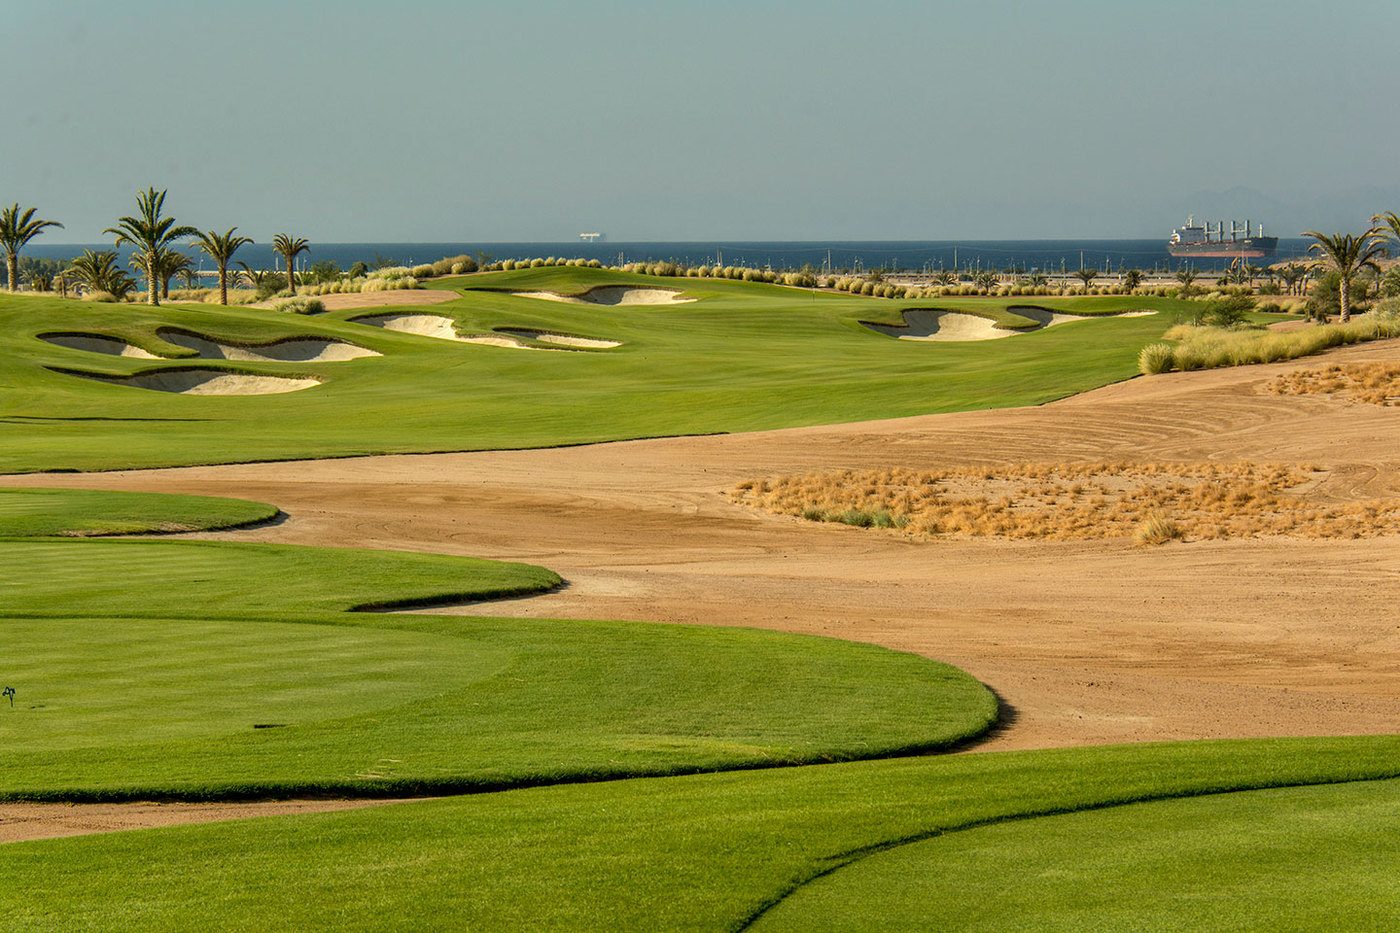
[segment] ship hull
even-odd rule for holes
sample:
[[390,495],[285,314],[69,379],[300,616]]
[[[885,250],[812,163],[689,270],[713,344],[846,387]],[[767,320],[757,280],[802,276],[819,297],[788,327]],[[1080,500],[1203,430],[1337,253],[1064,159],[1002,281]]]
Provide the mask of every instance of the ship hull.
[[1170,256],[1184,258],[1264,258],[1276,254],[1278,237],[1253,237],[1236,240],[1216,241],[1187,244],[1169,244],[1168,249]]

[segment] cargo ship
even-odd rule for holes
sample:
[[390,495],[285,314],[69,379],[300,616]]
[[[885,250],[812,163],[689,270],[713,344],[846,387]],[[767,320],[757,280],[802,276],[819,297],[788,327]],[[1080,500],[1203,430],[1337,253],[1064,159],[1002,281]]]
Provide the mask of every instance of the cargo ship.
[[1277,251],[1278,237],[1265,237],[1262,224],[1255,231],[1249,219],[1241,226],[1232,219],[1227,239],[1223,222],[1195,224],[1193,216],[1188,216],[1187,223],[1173,231],[1168,243],[1170,256],[1186,258],[1209,258],[1250,259],[1270,257]]

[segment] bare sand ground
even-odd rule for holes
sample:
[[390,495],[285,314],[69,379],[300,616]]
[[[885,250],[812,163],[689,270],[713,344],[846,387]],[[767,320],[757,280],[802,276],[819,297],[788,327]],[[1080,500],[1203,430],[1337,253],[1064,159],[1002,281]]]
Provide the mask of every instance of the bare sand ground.
[[106,804],[20,803],[0,803],[0,843],[207,822],[254,817],[345,810],[396,802],[391,800],[290,800],[246,803],[162,803],[150,802]]
[[413,549],[537,562],[562,573],[569,585],[549,596],[456,608],[457,614],[620,619],[767,627],[871,642],[935,657],[963,667],[995,689],[1007,705],[1007,726],[978,748],[985,750],[1177,739],[1395,732],[1400,714],[1400,540],[1229,540],[1141,548],[1122,541],[1028,542],[980,538],[916,541],[891,533],[762,514],[728,502],[723,493],[740,480],[782,473],[890,466],[918,468],[1030,461],[1253,461],[1315,464],[1332,471],[1318,494],[1336,500],[1400,495],[1400,410],[1269,394],[1263,386],[1283,372],[1342,361],[1400,361],[1400,341],[1387,341],[1287,363],[1136,379],[1045,406],[712,437],[645,441],[551,450],[410,456],[5,479],[7,485],[68,486],[241,496],[276,503],[292,517],[283,525],[218,535],[232,539]]
[[[443,289],[402,289],[387,291],[306,296],[321,301],[327,311],[358,308],[408,305],[412,306],[429,305],[455,300],[461,297],[459,293]],[[251,306],[262,308],[271,308],[284,299],[275,299]]]

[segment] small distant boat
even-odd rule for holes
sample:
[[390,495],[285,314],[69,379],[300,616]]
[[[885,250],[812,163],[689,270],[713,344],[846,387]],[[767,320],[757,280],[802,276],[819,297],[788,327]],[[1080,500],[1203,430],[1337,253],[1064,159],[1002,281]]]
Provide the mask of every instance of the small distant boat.
[[583,232],[578,235],[579,239],[586,242],[593,242],[606,241],[606,235],[601,232],[594,231],[592,232]]
[[1242,226],[1231,219],[1228,239],[1225,234],[1224,222],[1196,224],[1193,216],[1188,216],[1187,223],[1173,231],[1168,243],[1168,251],[1173,257],[1192,258],[1241,258],[1252,259],[1273,256],[1277,249],[1278,238],[1264,235],[1262,223],[1255,232],[1250,220],[1246,219]]

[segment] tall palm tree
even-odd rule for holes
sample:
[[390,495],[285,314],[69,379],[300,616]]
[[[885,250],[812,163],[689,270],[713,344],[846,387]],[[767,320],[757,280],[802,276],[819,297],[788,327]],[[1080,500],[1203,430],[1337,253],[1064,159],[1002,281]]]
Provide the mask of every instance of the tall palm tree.
[[18,261],[19,251],[31,240],[49,227],[62,228],[62,224],[55,221],[33,218],[37,208],[31,207],[21,212],[20,205],[16,203],[0,211],[0,246],[5,250],[9,292],[15,292],[18,286]]
[[1348,234],[1326,234],[1315,231],[1305,231],[1304,235],[1317,241],[1309,247],[1309,252],[1316,252],[1326,260],[1339,275],[1339,321],[1346,324],[1350,317],[1350,290],[1352,278],[1365,268],[1379,271],[1378,258],[1385,255],[1385,237],[1379,230],[1373,227],[1359,236]]
[[294,238],[285,234],[279,234],[274,237],[273,248],[286,261],[288,286],[292,295],[296,295],[295,263],[296,257],[303,252],[309,252],[309,242],[303,238]]
[[1099,274],[1094,268],[1084,268],[1075,272],[1074,275],[1083,281],[1083,292],[1087,294],[1091,283]]
[[200,233],[193,227],[176,225],[174,218],[162,216],[166,192],[149,187],[146,191],[137,193],[138,216],[120,217],[116,225],[103,231],[116,236],[115,245],[119,247],[128,244],[135,245],[144,257],[148,291],[148,305],[159,305],[160,299],[157,286],[159,281],[157,264],[160,254],[180,239]]
[[253,243],[252,238],[235,234],[235,227],[222,234],[212,231],[197,234],[196,239],[198,246],[216,263],[220,295],[220,304],[228,305],[228,268],[234,254],[241,246]]

